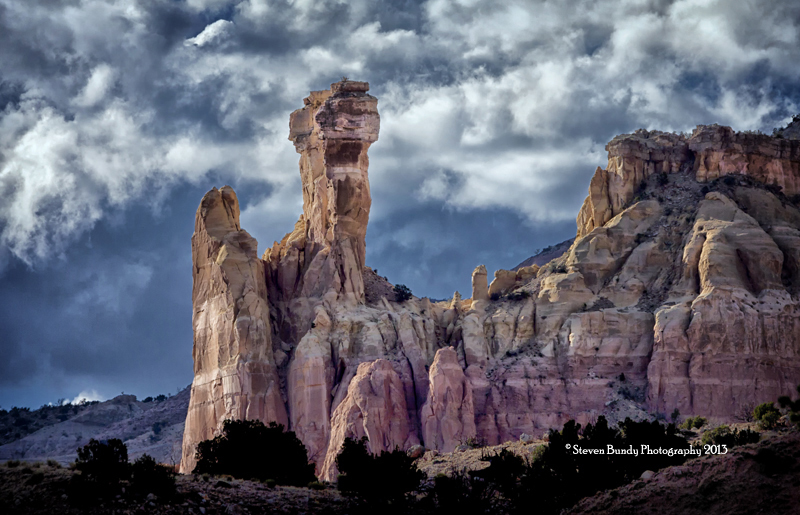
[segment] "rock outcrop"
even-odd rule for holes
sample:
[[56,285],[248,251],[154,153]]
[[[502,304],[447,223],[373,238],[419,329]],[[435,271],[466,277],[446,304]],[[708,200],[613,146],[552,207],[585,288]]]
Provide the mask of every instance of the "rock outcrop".
[[195,232],[192,238],[193,278],[194,377],[185,428],[181,472],[191,472],[195,465],[194,453],[197,443],[213,437],[225,419],[249,419],[274,420],[287,425],[288,419],[276,369],[270,329],[270,315],[263,263],[257,256],[257,241],[239,226],[239,203],[234,191],[228,186],[212,190],[204,196],[196,215]]
[[338,474],[335,459],[345,438],[359,439],[363,437],[368,437],[368,449],[375,454],[385,451],[391,451],[397,447],[405,449],[420,443],[409,417],[403,381],[390,362],[383,359],[378,359],[374,361],[361,363],[358,367],[356,374],[350,382],[346,396],[333,412],[332,419],[332,433],[330,441],[330,449],[326,456],[319,477],[329,480],[334,480]]
[[476,437],[475,416],[472,394],[472,387],[458,361],[457,354],[453,347],[441,348],[437,353],[429,373],[430,388],[427,400],[423,406],[420,415],[423,439],[428,445],[443,452],[453,452],[458,445]]
[[365,265],[365,237],[370,207],[367,149],[378,137],[377,103],[366,83],[345,81],[305,98],[305,107],[291,114],[290,138],[299,152],[304,208],[294,229],[257,259],[254,240],[239,227],[237,198],[229,188],[210,191],[202,201],[193,238],[194,276],[195,377],[184,439],[182,471],[191,471],[196,443],[215,434],[224,418],[253,418],[284,423],[304,442],[322,480],[336,479],[335,459],[344,439],[367,436],[372,453],[418,445],[446,452],[473,438],[491,445],[542,433],[572,418],[583,423],[603,414],[613,421],[670,413],[700,414],[726,421],[745,407],[790,393],[800,379],[800,212],[795,202],[800,184],[800,140],[737,133],[719,126],[699,126],[690,137],[654,131],[618,136],[609,143],[607,169],[597,168],[577,220],[577,236],[543,261],[526,261],[514,270],[497,270],[490,286],[483,264],[472,273],[472,298],[434,302],[416,297],[397,303],[390,284]]

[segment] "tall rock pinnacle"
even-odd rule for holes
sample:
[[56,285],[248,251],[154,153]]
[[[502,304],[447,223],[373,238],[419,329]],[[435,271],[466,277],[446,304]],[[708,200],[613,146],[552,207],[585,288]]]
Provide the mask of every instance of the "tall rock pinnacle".
[[198,442],[212,438],[225,419],[249,419],[274,420],[287,425],[287,414],[282,398],[276,369],[269,321],[270,315],[263,263],[257,256],[257,241],[240,228],[238,198],[229,186],[218,189],[214,188],[204,196],[196,215],[195,233],[192,238],[193,280],[194,378],[184,434],[181,473],[191,472],[195,465],[194,452]]
[[290,114],[290,138],[300,156],[300,170],[303,192],[303,212],[293,232],[263,256],[274,271],[275,281],[284,295],[295,297],[320,297],[332,290],[357,303],[364,302],[364,286],[362,274],[365,258],[365,239],[371,203],[368,175],[368,148],[378,137],[380,120],[377,110],[377,99],[367,94],[369,83],[344,80],[331,86],[331,90],[313,91],[304,101],[305,107]]

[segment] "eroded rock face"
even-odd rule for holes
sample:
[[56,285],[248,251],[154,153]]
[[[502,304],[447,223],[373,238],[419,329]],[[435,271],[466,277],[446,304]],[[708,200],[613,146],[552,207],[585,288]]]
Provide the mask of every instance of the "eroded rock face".
[[605,170],[598,167],[590,183],[589,193],[579,213],[577,221],[578,228],[576,240],[597,228],[602,226],[622,211],[649,177],[657,173],[676,173],[689,162],[689,154],[686,139],[680,135],[655,131],[638,130],[634,134],[615,137],[606,147],[608,154],[608,164]]
[[695,153],[694,170],[698,181],[705,182],[722,176],[734,174],[745,175],[756,179],[765,184],[774,184],[780,186],[785,194],[792,195],[800,192],[800,141],[755,134],[737,133],[729,127],[714,126],[699,126],[688,141],[689,149]]
[[272,420],[287,424],[287,415],[279,384],[272,344],[269,319],[270,315],[262,261],[257,256],[257,243],[248,233],[240,228],[238,199],[232,189],[226,186],[219,190],[214,189],[205,195],[197,212],[195,230],[192,240],[193,278],[194,377],[184,436],[181,473],[191,472],[194,467],[194,452],[198,442],[212,437],[226,418]]
[[475,417],[471,383],[466,377],[453,348],[449,347],[438,350],[429,373],[430,388],[427,400],[423,406],[420,415],[423,438],[427,445],[442,452],[453,452],[457,446],[476,436]]
[[396,447],[407,449],[419,443],[418,437],[411,429],[402,380],[389,361],[379,359],[360,364],[356,374],[350,382],[346,396],[334,411],[332,418],[332,434],[330,442],[330,449],[325,458],[319,479],[330,481],[334,480],[339,472],[334,461],[345,438],[359,439],[365,436],[369,439],[368,449],[373,453],[392,450]]
[[584,424],[602,414],[614,421],[673,411],[729,419],[745,406],[789,394],[800,380],[800,210],[775,188],[794,193],[799,178],[797,142],[734,133],[725,127],[699,127],[690,138],[656,131],[619,136],[609,143],[607,169],[597,168],[577,220],[577,238],[553,261],[496,272],[490,286],[482,264],[472,274],[472,298],[433,302],[425,298],[396,303],[389,282],[364,265],[364,244],[370,206],[367,150],[378,136],[377,100],[367,94],[368,84],[348,81],[311,94],[291,117],[290,137],[299,154],[304,206],[295,228],[258,260],[255,241],[238,226],[238,203],[230,187],[209,191],[200,206],[193,240],[194,280],[195,377],[184,439],[182,472],[192,469],[194,445],[217,432],[224,418],[254,418],[288,424],[306,446],[322,480],[336,479],[335,459],[345,438],[368,436],[372,453],[418,445],[448,453],[470,437],[492,444],[546,432],[572,418]]
[[736,203],[721,193],[711,192],[701,201],[691,237],[683,252],[683,279],[672,294],[683,302],[657,310],[656,343],[649,372],[651,404],[663,411],[676,408],[685,413],[702,412],[715,417],[734,414],[738,408],[784,395],[797,381],[797,373],[800,368],[800,326],[798,301],[784,288],[782,277],[785,257],[778,245],[754,218],[740,210]]

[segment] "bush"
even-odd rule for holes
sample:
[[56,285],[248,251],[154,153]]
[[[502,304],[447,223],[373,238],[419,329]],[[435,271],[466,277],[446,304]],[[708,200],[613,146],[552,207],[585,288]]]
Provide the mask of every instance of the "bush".
[[90,442],[77,450],[78,456],[76,460],[76,467],[85,479],[100,483],[113,484],[129,477],[127,447],[120,439],[110,439],[105,443],[90,438]]
[[508,299],[512,301],[520,301],[525,299],[530,298],[531,294],[529,291],[523,290],[520,290],[509,293],[507,296]]
[[664,172],[662,172],[658,174],[657,178],[657,182],[660,186],[664,186],[668,184],[669,182],[668,175]]
[[697,417],[688,417],[681,426],[684,429],[690,430],[693,429],[699,429],[703,427],[707,423],[707,419],[698,415]]
[[773,429],[777,426],[781,415],[779,410],[775,407],[773,403],[769,402],[770,403],[763,403],[759,405],[754,409],[753,416],[754,420],[759,423],[759,427],[764,430]]
[[760,433],[748,429],[732,431],[728,425],[723,425],[711,430],[707,431],[703,436],[701,440],[702,445],[716,444],[725,445],[730,448],[735,446],[758,442],[760,438]]
[[410,289],[405,285],[401,284],[396,284],[393,289],[395,294],[395,300],[398,302],[403,302],[408,300],[412,298],[412,293]]
[[70,501],[74,504],[86,504],[99,498],[112,497],[120,488],[120,481],[129,478],[129,469],[127,447],[120,439],[111,439],[106,442],[90,439],[89,443],[77,450],[78,456],[73,466],[81,473],[72,476],[69,483]]
[[172,496],[175,492],[175,472],[168,466],[157,463],[155,459],[145,453],[135,461],[131,466],[131,487],[136,491],[145,495],[151,493],[161,498]]
[[[790,422],[797,424],[800,428],[800,398],[793,401],[791,399],[789,396],[781,396],[778,400],[779,405],[783,408],[788,410],[788,415]],[[797,388],[798,393],[800,393],[800,385],[798,385]]]
[[304,486],[316,479],[314,472],[314,464],[309,462],[306,448],[291,430],[285,432],[283,426],[272,421],[267,427],[259,420],[224,420],[222,434],[198,444],[196,453],[197,465],[192,473],[219,475],[226,474],[236,478],[265,480],[270,479],[281,485]]
[[472,475],[462,469],[449,475],[439,474],[434,478],[434,484],[430,495],[426,500],[433,505],[431,511],[437,513],[456,513],[462,515],[484,514],[496,512],[493,506],[493,501],[496,497],[494,489],[489,483]]
[[550,431],[548,444],[537,448],[532,460],[520,470],[518,461],[510,457],[496,458],[482,474],[487,481],[493,484],[508,502],[511,508],[519,513],[528,513],[534,504],[537,508],[537,513],[558,513],[574,504],[583,497],[592,495],[599,491],[617,487],[640,477],[645,470],[657,470],[667,466],[680,464],[685,461],[685,456],[604,454],[600,455],[573,454],[572,449],[576,446],[586,449],[601,449],[605,451],[610,444],[616,449],[641,449],[642,444],[654,448],[689,449],[688,441],[676,434],[675,425],[664,426],[656,422],[637,422],[627,419],[616,428],[609,427],[606,418],[601,416],[594,425],[590,424],[581,432],[581,425],[569,420],[560,432]]
[[406,504],[408,493],[418,489],[421,481],[427,476],[416,467],[415,460],[399,449],[389,452],[385,451],[376,456],[371,454],[367,448],[368,439],[365,437],[359,440],[346,438],[339,454],[336,459],[336,464],[339,470],[338,487],[345,494],[357,497],[369,507],[388,505],[398,508]]

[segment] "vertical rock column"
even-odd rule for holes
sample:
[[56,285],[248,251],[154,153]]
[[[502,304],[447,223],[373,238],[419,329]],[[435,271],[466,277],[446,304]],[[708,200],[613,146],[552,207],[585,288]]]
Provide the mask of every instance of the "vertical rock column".
[[205,195],[197,212],[195,232],[192,238],[193,280],[194,378],[184,434],[180,472],[189,474],[195,466],[194,454],[198,443],[215,435],[225,419],[257,419],[265,422],[276,421],[285,425],[288,421],[285,406],[281,396],[270,334],[268,302],[263,263],[257,256],[257,241],[239,226],[239,205],[234,191],[227,186],[219,190],[213,189]]
[[377,140],[380,124],[376,98],[367,94],[369,87],[367,82],[343,81],[332,85],[330,90],[312,92],[304,101],[305,107],[290,114],[290,138],[300,156],[300,171],[303,189],[303,213],[294,231],[264,256],[275,271],[274,275],[284,296],[320,298],[331,289],[354,302],[364,302],[364,287],[362,274],[365,258],[365,238],[371,203],[368,175],[368,148]]

